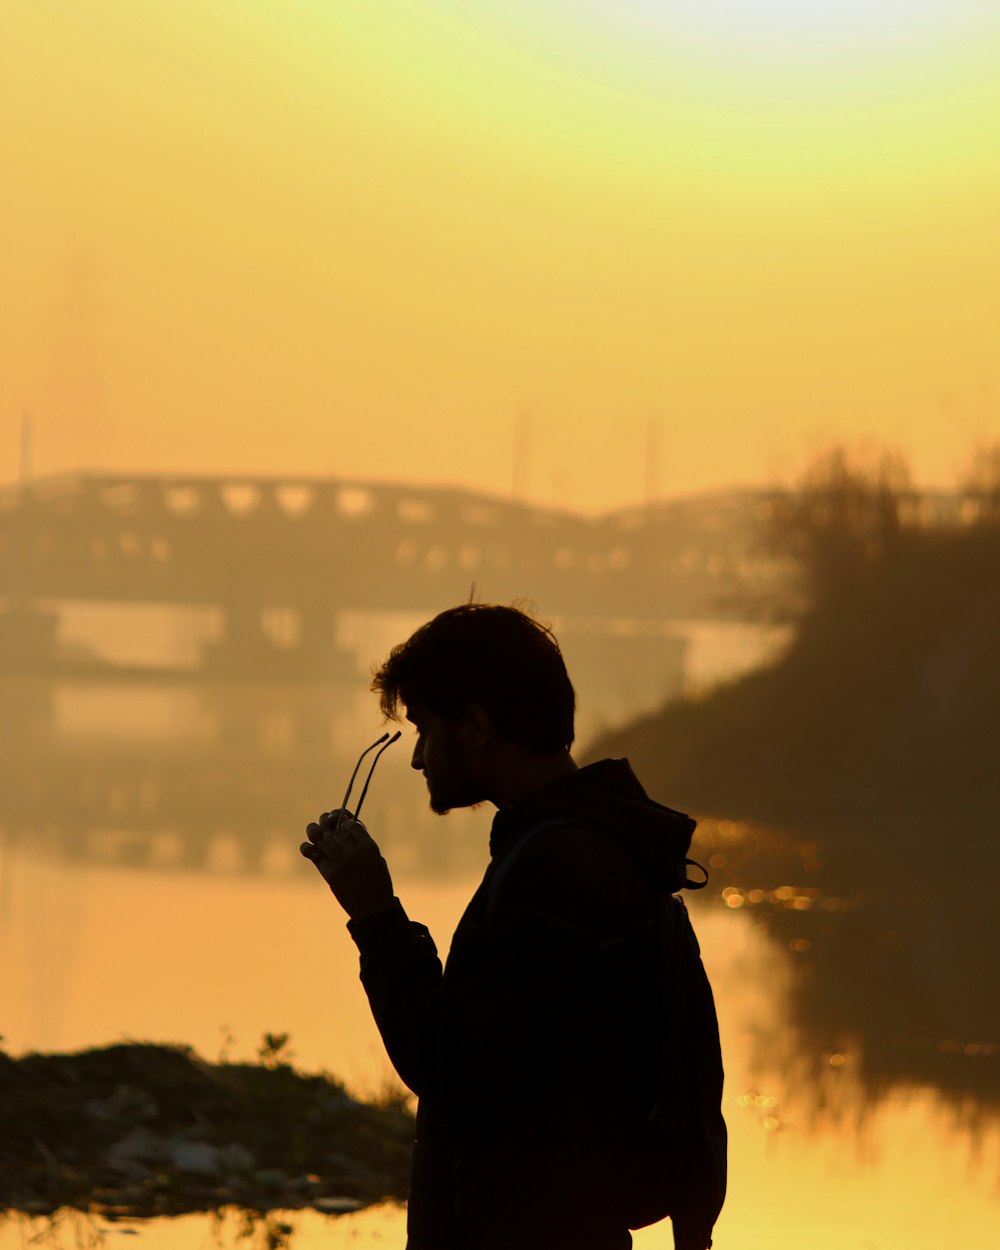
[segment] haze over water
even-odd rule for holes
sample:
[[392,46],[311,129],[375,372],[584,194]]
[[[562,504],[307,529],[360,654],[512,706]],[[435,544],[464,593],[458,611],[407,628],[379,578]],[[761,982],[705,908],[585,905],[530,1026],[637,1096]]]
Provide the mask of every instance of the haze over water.
[[[33,678],[36,696],[49,701],[51,720],[19,767],[77,788],[81,774],[111,785],[106,799],[121,815],[97,807],[70,820],[60,814],[58,786],[46,785],[34,809],[4,813],[0,889],[0,990],[7,1047],[63,1050],[129,1038],[187,1042],[207,1057],[253,1058],[264,1032],[290,1032],[294,1061],[306,1070],[328,1069],[360,1093],[379,1091],[392,1077],[357,977],[357,958],[338,906],[296,850],[305,820],[337,801],[357,750],[379,733],[377,711],[361,675],[347,682],[285,685],[251,679],[218,683],[195,677],[173,682]],[[725,1108],[732,1135],[732,1190],[716,1239],[719,1246],[925,1250],[964,1245],[997,1224],[1000,1127],[995,1108],[890,1074],[878,1094],[858,1078],[861,1051],[878,1039],[844,1035],[841,1048],[818,1054],[808,1025],[792,1014],[801,943],[763,925],[727,862],[743,847],[757,865],[755,881],[768,881],[768,857],[752,858],[766,832],[701,812],[700,853],[714,847],[711,890],[691,903],[719,1006],[728,1071]],[[405,738],[382,762],[365,809],[410,914],[429,924],[442,951],[486,864],[490,810],[432,816]],[[403,1246],[403,1213],[390,1208],[331,1222],[308,1214],[295,1218],[297,1250],[349,1244]],[[696,685],[759,658],[776,640],[761,637],[755,657],[743,632],[718,630],[687,679]],[[204,1218],[129,1224],[151,1248],[184,1247],[209,1236]],[[602,723],[592,671],[577,672],[585,728]],[[668,1229],[637,1234],[636,1247],[670,1246]],[[402,626],[398,619],[368,621],[359,638]],[[3,1250],[20,1244],[20,1225],[0,1229]],[[865,975],[845,948],[840,976]],[[236,1245],[237,1222],[233,1216],[220,1233],[224,1246]],[[205,774],[216,776],[216,798],[204,791]],[[55,1244],[73,1244],[71,1221]]]
[[[997,441],[996,294],[1000,280],[1000,12],[975,0],[718,0],[379,0],[173,0],[168,4],[7,0],[0,46],[0,163],[0,483],[44,484],[59,514],[52,474],[222,475],[238,493],[252,476],[343,479],[351,511],[369,483],[405,482],[413,534],[425,533],[428,482],[530,502],[552,517],[626,509],[622,533],[639,533],[660,500],[792,476],[828,443],[901,447],[919,484],[951,485],[978,445]],[[0,675],[0,1030],[10,1051],[95,1046],[125,1037],[189,1042],[208,1058],[253,1056],[264,1031],[289,1032],[296,1061],[372,1091],[389,1077],[339,912],[296,849],[304,822],[338,801],[357,752],[381,731],[364,673],[416,622],[495,578],[509,554],[466,526],[441,545],[400,534],[381,564],[348,549],[336,569],[317,561],[296,589],[327,607],[329,670],[313,680],[197,669],[226,637],[226,614],[205,595],[141,598],[137,572],[126,605],[53,592],[27,604],[13,574],[0,588],[0,626],[26,608],[32,636],[49,638],[63,667]],[[806,920],[821,911],[785,860],[763,854],[778,838],[804,844],[822,831],[750,829],[734,811],[695,812],[714,859],[711,890],[692,904],[723,1017],[733,1183],[716,1242],[721,1250],[964,1250],[1000,1234],[997,1038],[896,1034],[892,1003],[863,1002],[868,939],[891,946],[892,921],[851,929],[850,909],[823,911],[832,954],[811,980]],[[710,585],[729,566],[720,541],[681,541],[648,585],[663,609],[630,617],[606,590],[565,636],[582,699],[580,741],[772,656],[787,636],[737,606],[672,598],[690,574]],[[485,864],[489,811],[431,816],[403,740],[382,763],[366,812],[410,914],[430,924],[442,950]],[[179,559],[173,539],[130,520],[128,487],[59,574],[142,565],[142,586]],[[566,543],[528,536],[549,563],[533,593],[544,618],[564,574],[613,582],[630,539],[605,539],[594,521],[596,565],[581,524]],[[402,1245],[402,1214],[390,1210],[332,1222],[301,1216],[294,1246]],[[203,1244],[211,1234],[200,1218],[142,1226],[150,1250]],[[263,561],[243,539],[236,558],[196,566],[204,581],[253,580]],[[288,646],[306,617],[284,601],[267,607],[271,637]],[[381,612],[343,604],[362,578],[382,588]],[[427,602],[393,598],[414,569],[427,577]],[[951,995],[993,993],[943,968]],[[636,1247],[666,1250],[668,1234],[640,1233]],[[32,521],[31,540],[43,554],[53,533]],[[862,1076],[861,1054],[879,1056],[876,1082]],[[0,1248],[20,1246],[24,1230],[5,1225]],[[839,1034],[837,1008],[864,1008]],[[739,543],[734,563],[761,572]]]

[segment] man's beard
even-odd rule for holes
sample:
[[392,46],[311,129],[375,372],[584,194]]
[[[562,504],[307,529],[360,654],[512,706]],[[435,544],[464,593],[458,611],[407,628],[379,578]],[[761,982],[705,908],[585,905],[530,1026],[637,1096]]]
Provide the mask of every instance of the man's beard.
[[428,796],[430,809],[436,814],[444,816],[457,808],[464,808],[478,805],[482,800],[477,798],[466,798],[461,791],[456,792],[456,787],[452,785],[447,793],[436,795],[434,789],[429,786],[429,792]]
[[438,800],[436,800],[432,791],[429,791],[429,807],[436,815],[447,815],[453,808],[453,804],[446,805]]
[[461,745],[456,736],[450,756],[449,767],[443,769],[444,775],[439,772],[436,780],[428,776],[429,805],[434,814],[445,815],[456,809],[474,807],[485,801],[486,797],[481,791],[481,784],[476,782],[466,765]]
[[429,805],[432,811],[438,815],[446,815],[456,808],[465,808],[475,810],[482,806],[487,800],[484,798],[478,798],[462,802],[452,801],[450,806],[438,805],[431,795]]

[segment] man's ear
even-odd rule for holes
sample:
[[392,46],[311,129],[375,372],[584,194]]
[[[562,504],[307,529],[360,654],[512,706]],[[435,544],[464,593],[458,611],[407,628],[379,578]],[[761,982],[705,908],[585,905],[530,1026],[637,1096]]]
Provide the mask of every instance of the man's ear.
[[471,704],[466,708],[461,721],[461,733],[467,748],[482,750],[487,746],[493,737],[494,730],[491,718],[488,712],[479,705]]

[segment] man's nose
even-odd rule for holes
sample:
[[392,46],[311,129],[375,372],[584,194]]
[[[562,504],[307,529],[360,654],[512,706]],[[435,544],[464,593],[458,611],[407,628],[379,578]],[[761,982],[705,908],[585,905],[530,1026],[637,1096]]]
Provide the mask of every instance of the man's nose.
[[411,768],[422,771],[423,767],[423,750],[422,743],[419,739],[415,745],[411,760]]

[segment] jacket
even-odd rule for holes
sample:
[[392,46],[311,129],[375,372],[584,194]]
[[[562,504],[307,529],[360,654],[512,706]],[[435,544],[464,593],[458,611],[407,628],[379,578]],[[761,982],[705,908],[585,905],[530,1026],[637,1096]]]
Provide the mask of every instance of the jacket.
[[[695,821],[650,800],[625,760],[602,760],[552,782],[493,818],[490,866],[458,925],[444,967],[427,928],[408,919],[401,905],[348,926],[361,954],[361,978],[391,1062],[418,1102],[408,1219],[408,1250],[528,1250],[564,1246],[579,1250],[618,1250],[632,1245],[621,1203],[621,1172],[628,1136],[647,1099],[652,1065],[652,954],[641,921],[662,889],[679,889]],[[495,891],[491,881],[512,852]],[[547,821],[520,849],[522,836]]]

